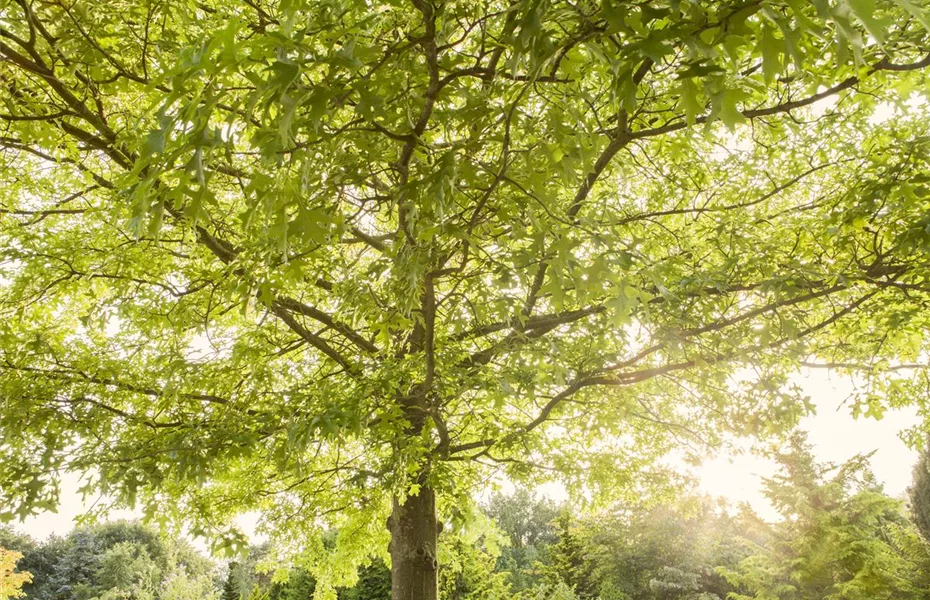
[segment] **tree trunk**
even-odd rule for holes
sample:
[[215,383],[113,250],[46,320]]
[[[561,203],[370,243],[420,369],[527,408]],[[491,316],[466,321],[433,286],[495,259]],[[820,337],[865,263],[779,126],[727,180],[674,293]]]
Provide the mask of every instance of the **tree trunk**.
[[437,554],[438,524],[435,502],[435,494],[432,488],[422,485],[417,495],[408,497],[403,504],[394,499],[393,511],[388,523],[391,534],[390,551],[392,563],[391,574],[391,600],[438,600],[438,558]]

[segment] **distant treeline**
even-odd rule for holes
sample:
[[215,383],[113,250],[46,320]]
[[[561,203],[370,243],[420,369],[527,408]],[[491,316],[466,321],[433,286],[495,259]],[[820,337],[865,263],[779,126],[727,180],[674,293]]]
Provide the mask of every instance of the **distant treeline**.
[[[778,475],[766,482],[766,494],[783,519],[773,524],[762,520],[746,506],[734,510],[706,498],[688,498],[647,508],[631,507],[590,517],[523,490],[494,497],[483,509],[497,526],[476,541],[445,534],[442,548],[441,595],[445,600],[481,600],[511,598],[529,600],[930,600],[930,546],[915,523],[928,523],[924,502],[929,488],[926,456],[919,462],[911,495],[915,510],[884,494],[869,470],[866,456],[838,466],[816,464],[803,440],[797,438],[789,451],[776,456],[782,466]],[[17,568],[34,576],[22,589],[30,600],[308,600],[314,596],[315,582],[309,571],[297,565],[287,570],[287,580],[262,570],[269,546],[252,547],[246,557],[220,564],[201,556],[186,542],[165,537],[137,523],[121,522],[74,530],[71,534],[38,543],[9,529],[0,529],[0,546],[23,554]],[[390,572],[383,562],[376,560],[360,569],[357,585],[339,591],[339,600],[390,600]]]

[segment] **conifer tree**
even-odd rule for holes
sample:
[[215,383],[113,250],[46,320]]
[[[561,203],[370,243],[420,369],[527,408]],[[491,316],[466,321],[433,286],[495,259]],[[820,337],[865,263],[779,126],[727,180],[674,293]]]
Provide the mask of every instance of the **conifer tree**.
[[568,509],[563,509],[559,514],[555,522],[557,541],[549,547],[549,562],[546,568],[547,579],[552,587],[556,588],[561,583],[571,589],[580,600],[588,600],[596,597],[597,591],[592,575],[594,566],[589,556],[584,542]]
[[912,484],[908,491],[911,515],[923,538],[930,544],[930,439],[927,445],[921,450],[918,460],[914,467]]

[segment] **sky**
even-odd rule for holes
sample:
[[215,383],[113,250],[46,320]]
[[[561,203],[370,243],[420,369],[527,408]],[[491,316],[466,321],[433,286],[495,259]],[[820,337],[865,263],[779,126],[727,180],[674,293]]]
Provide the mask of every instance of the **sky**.
[[[915,407],[899,410],[888,410],[881,421],[863,417],[854,420],[844,402],[854,390],[853,379],[827,370],[817,369],[805,369],[793,379],[812,400],[816,407],[816,414],[803,418],[799,428],[806,431],[816,459],[820,462],[842,463],[858,454],[874,452],[870,463],[876,477],[884,486],[885,492],[895,498],[904,495],[911,481],[912,469],[918,458],[917,453],[906,445],[898,434],[921,423]],[[696,471],[701,491],[717,496],[722,496],[735,503],[748,502],[762,518],[773,519],[778,515],[762,494],[763,478],[775,475],[776,467],[773,461],[748,454],[724,454],[701,465]]]
[[[806,431],[818,461],[842,462],[860,453],[874,452],[871,462],[876,477],[884,484],[886,493],[895,496],[903,496],[910,482],[912,468],[917,459],[917,453],[905,445],[898,436],[903,431],[920,423],[915,410],[889,410],[881,421],[863,418],[853,419],[843,402],[853,390],[853,380],[825,370],[805,369],[795,380],[811,398],[816,406],[816,414],[805,418],[799,427]],[[706,462],[693,470],[700,491],[737,503],[746,502],[763,518],[774,519],[778,516],[762,494],[762,479],[775,473],[775,465],[771,461],[749,454],[724,454]],[[62,503],[57,513],[45,513],[16,524],[16,528],[40,540],[52,534],[64,535],[73,528],[75,519],[90,507],[91,502],[83,503],[77,490],[80,486],[76,476],[67,473],[62,480]],[[240,519],[240,526],[258,542],[263,537],[255,533],[255,515]],[[133,518],[134,514],[128,510],[111,513],[110,519]]]

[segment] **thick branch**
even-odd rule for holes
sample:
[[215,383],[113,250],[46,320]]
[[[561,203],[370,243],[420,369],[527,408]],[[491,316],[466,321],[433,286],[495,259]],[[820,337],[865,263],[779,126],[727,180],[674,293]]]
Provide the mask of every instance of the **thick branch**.
[[[535,418],[523,425],[515,428],[514,432],[505,437],[510,437],[528,433],[547,422],[552,413],[557,407],[582,390],[591,387],[613,387],[630,385],[652,379],[669,373],[691,369],[699,364],[705,366],[740,360],[755,353],[775,348],[791,340],[781,339],[758,347],[735,351],[674,363],[615,374],[585,374],[579,377],[546,403]],[[794,339],[801,339],[810,335],[831,325],[844,316],[855,310],[865,302],[877,294],[880,290],[872,290],[821,322],[802,331]],[[504,438],[487,438],[449,447],[448,451],[450,455],[493,446]]]

